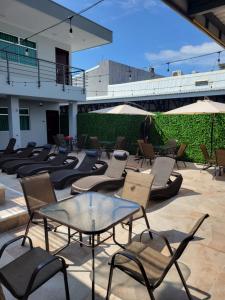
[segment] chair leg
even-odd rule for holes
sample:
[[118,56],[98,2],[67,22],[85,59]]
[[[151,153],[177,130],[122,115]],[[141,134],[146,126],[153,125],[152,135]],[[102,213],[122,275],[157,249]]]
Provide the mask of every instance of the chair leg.
[[107,291],[106,300],[109,300],[111,289],[112,279],[113,275],[113,271],[114,267],[113,264],[111,264],[110,269],[109,277]]
[[129,230],[128,243],[131,243],[132,238],[132,234],[133,222],[131,221],[129,221]]
[[[142,210],[145,221],[147,228],[148,229],[150,229],[150,225],[145,211],[144,207],[142,207]],[[153,236],[151,232],[149,232],[150,239],[153,239]]]
[[63,273],[64,278],[65,292],[66,296],[66,300],[70,300],[70,296],[69,291],[68,282],[67,273],[65,268],[64,267],[62,271]]
[[176,159],[176,165],[177,169],[179,169],[178,162]]
[[183,162],[185,169],[187,166],[184,160]]
[[[26,227],[24,236],[27,237],[29,231],[30,225],[32,221],[34,215],[32,214],[29,219]],[[21,246],[24,246],[25,245],[25,241],[26,239],[25,237],[22,241]]]
[[[79,236],[80,242],[83,242],[83,238],[82,233],[79,233]],[[80,243],[80,247],[83,247],[83,245],[84,244]]]
[[179,266],[177,262],[175,262],[175,266],[180,277],[183,285],[187,294],[187,296],[189,300],[193,300],[192,296],[191,295],[185,280]]

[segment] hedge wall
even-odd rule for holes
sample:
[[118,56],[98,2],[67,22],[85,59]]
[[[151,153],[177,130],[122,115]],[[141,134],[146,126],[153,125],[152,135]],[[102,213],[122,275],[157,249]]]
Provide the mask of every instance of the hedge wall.
[[[207,148],[210,149],[210,141],[211,115],[177,115],[172,116],[160,114],[157,114],[153,119],[150,131],[150,142],[156,145],[165,144],[168,139],[173,138],[177,139],[179,144],[183,142],[188,144],[186,160],[198,162],[202,162],[202,155],[199,149],[199,145],[202,143],[206,144]],[[135,153],[136,147],[136,141],[139,137],[140,127],[140,123],[144,120],[143,116],[114,115],[94,114],[83,113],[78,115],[78,134],[87,134],[90,136],[98,136],[100,140],[104,140],[115,141],[117,136],[125,136],[129,144],[129,150],[131,153]],[[218,148],[225,147],[225,114],[219,114],[221,115],[216,115],[214,123],[214,149]]]

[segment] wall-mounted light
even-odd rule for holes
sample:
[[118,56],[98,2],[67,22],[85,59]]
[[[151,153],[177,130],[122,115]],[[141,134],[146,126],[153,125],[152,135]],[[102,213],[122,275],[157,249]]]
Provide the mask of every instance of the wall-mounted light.
[[29,52],[28,48],[26,48],[25,53],[26,56],[29,56]]

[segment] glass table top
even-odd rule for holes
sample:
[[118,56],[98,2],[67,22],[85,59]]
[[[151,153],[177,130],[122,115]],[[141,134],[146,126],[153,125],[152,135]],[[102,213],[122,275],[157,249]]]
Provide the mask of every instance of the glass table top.
[[116,197],[108,196],[99,193],[93,192],[88,192],[73,197],[47,206],[40,209],[39,211],[41,215],[48,218],[68,226],[82,233],[91,234],[99,234],[106,231],[135,213],[141,208],[137,203]]

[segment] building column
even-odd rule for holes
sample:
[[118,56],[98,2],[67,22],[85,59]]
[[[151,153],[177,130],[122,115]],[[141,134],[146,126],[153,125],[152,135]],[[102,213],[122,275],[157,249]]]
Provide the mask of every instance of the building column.
[[16,143],[15,148],[20,148],[21,146],[21,136],[20,125],[19,106],[19,98],[16,96],[10,96],[9,99],[9,134],[10,138],[16,138]]
[[69,117],[69,135],[73,137],[76,137],[77,135],[77,103],[70,103],[69,105],[69,109],[68,113]]

